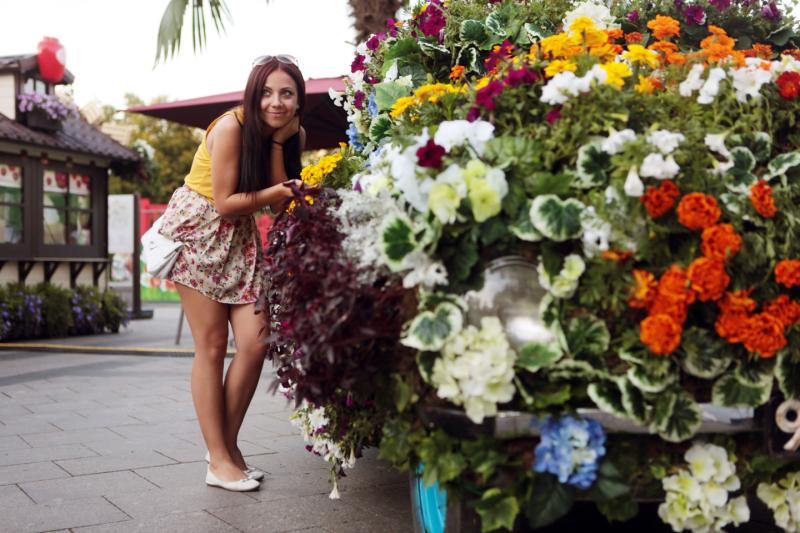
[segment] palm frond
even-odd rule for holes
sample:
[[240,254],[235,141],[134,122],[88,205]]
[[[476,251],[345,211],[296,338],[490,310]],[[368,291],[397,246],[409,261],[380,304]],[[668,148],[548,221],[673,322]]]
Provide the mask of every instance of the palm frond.
[[[179,51],[182,32],[186,11],[189,7],[189,0],[169,0],[167,7],[162,17],[157,39],[156,65],[161,59],[166,60],[172,57]],[[194,53],[200,51],[206,46],[207,38],[205,11],[208,6],[215,29],[219,35],[224,33],[226,24],[231,22],[231,16],[226,4],[225,0],[191,0],[192,16],[192,43]]]

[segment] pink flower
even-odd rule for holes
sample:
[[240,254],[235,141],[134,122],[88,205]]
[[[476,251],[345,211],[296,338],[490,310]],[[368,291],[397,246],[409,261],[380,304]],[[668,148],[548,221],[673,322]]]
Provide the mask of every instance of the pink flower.
[[503,83],[497,79],[489,83],[484,87],[476,92],[476,105],[482,107],[487,110],[495,110],[495,103],[494,99],[501,94],[504,88]]
[[561,117],[561,107],[556,107],[547,112],[545,116],[546,121],[550,124],[553,124],[558,121]]
[[366,46],[368,50],[375,51],[379,46],[381,41],[385,39],[385,33],[381,32],[371,36],[366,42]]
[[357,109],[363,109],[363,105],[365,97],[365,93],[361,91],[357,91],[354,95],[353,104]]
[[516,87],[520,85],[532,83],[538,80],[539,76],[537,72],[526,67],[522,67],[518,69],[510,69],[507,74],[504,80],[505,84],[510,87]]
[[418,16],[417,23],[419,28],[425,36],[434,36],[438,37],[446,22],[442,8],[438,3],[432,2],[427,5],[427,9]]
[[356,73],[354,72],[361,71],[368,69],[364,63],[365,55],[358,54],[355,58],[351,64],[351,72]]

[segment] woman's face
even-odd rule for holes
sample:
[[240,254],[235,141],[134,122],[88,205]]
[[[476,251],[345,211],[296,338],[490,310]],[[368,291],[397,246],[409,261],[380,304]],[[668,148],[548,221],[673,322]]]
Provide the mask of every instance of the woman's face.
[[262,118],[267,125],[277,129],[287,124],[295,115],[298,109],[298,100],[297,87],[291,76],[282,70],[276,68],[267,78],[263,89],[261,101]]

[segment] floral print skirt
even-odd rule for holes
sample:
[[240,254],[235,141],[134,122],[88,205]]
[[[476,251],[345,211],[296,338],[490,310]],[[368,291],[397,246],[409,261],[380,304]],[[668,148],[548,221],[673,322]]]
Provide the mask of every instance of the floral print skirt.
[[184,185],[173,193],[163,218],[160,233],[166,237],[184,244],[174,265],[168,276],[169,280],[193,288],[213,300],[226,304],[244,304],[256,302],[265,287],[264,266],[259,233],[253,215],[222,217],[208,199]]

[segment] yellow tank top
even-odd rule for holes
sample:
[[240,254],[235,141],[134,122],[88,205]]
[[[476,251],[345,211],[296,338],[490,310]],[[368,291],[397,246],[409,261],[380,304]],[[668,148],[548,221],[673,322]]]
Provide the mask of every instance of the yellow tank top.
[[191,168],[189,174],[185,177],[184,184],[191,189],[209,199],[213,201],[211,170],[211,155],[206,144],[206,139],[208,134],[217,122],[224,116],[233,114],[239,123],[243,124],[243,110],[240,106],[216,118],[207,128],[204,134],[201,142],[194,156]]

